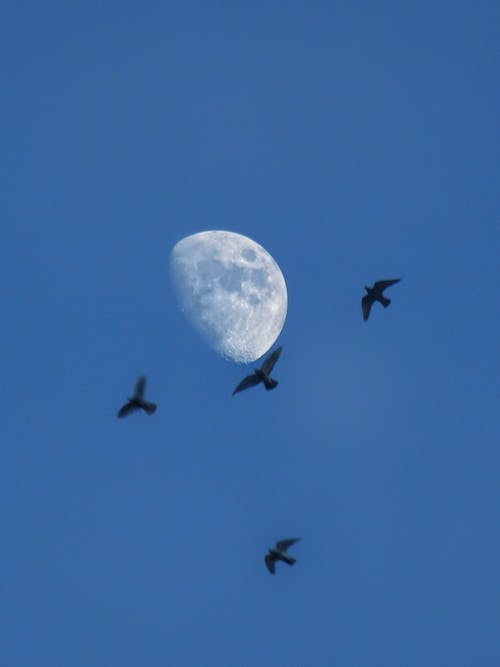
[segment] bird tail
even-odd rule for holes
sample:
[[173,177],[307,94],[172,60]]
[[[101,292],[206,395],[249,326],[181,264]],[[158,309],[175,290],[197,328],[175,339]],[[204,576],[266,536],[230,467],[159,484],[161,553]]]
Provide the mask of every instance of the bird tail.
[[290,556],[286,555],[283,559],[286,563],[290,565],[294,565],[296,563],[296,559]]
[[278,384],[278,381],[275,380],[270,378],[268,378],[264,380],[264,382],[266,390],[271,390],[275,388]]
[[157,408],[156,404],[149,402],[144,402],[144,409],[147,413],[149,415],[153,414],[156,410]]
[[384,308],[389,307],[387,306],[391,303],[391,299],[388,298],[382,295],[381,294],[380,301]]

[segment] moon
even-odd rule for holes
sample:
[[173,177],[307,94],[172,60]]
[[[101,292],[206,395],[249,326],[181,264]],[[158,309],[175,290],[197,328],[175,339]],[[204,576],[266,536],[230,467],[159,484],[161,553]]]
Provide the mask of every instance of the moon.
[[288,303],[286,284],[281,270],[271,255],[260,245],[248,237],[228,231],[211,230],[198,233],[182,238],[171,251],[170,269],[177,298],[185,315],[215,351],[231,361],[247,363],[254,361],[266,353],[278,338],[285,321]]

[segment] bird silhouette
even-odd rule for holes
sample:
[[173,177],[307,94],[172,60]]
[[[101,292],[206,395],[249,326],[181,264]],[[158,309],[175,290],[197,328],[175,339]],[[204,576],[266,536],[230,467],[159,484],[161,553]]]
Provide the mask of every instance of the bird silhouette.
[[125,417],[134,411],[141,409],[145,411],[149,415],[153,414],[157,408],[156,404],[148,401],[144,400],[144,395],[146,384],[146,376],[141,376],[137,381],[134,389],[134,393],[132,397],[128,399],[128,402],[122,406],[118,412],[117,416],[121,418]]
[[287,551],[289,547],[301,539],[302,538],[290,538],[278,541],[275,548],[270,548],[264,559],[268,570],[271,574],[275,574],[275,565],[276,561],[280,560],[292,566],[296,561],[296,559],[288,555]]
[[400,281],[402,279],[389,279],[387,280],[382,280],[376,281],[372,287],[364,286],[367,294],[362,297],[362,308],[363,318],[366,322],[368,319],[372,305],[376,301],[380,302],[385,309],[391,302],[390,298],[383,297],[383,293],[386,288]]
[[255,369],[254,373],[245,377],[233,391],[233,395],[246,389],[256,385],[262,382],[267,390],[275,389],[279,382],[269,377],[269,375],[273,368],[281,353],[282,347],[279,347],[270,354],[264,361],[259,369]]

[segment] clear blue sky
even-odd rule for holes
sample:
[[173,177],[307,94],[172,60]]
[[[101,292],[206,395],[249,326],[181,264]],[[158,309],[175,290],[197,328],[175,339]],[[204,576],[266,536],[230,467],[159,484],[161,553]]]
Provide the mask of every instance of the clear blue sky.
[[[13,2],[4,8],[0,29],[2,84],[0,156],[1,347],[0,572],[0,655],[4,667],[341,667],[499,667],[500,580],[498,379],[499,375],[498,81],[500,9],[494,1],[376,2],[61,2]],[[232,398],[230,393],[246,369],[218,358],[180,316],[169,281],[170,248],[185,235],[207,229],[227,229],[250,236],[276,257],[288,284],[289,305],[274,393],[257,388]],[[155,415],[116,420],[116,411],[141,372],[149,374],[149,397],[160,405]],[[387,311],[375,307],[368,324],[361,320],[360,300],[364,285],[385,277],[402,277]],[[294,550],[298,563],[269,576],[262,557],[277,537],[302,536]]]

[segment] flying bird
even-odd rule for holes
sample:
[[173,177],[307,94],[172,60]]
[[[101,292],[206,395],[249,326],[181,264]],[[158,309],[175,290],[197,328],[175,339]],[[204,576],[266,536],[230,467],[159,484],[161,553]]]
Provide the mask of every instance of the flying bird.
[[128,399],[128,402],[119,409],[117,416],[121,418],[125,417],[134,411],[140,409],[144,410],[149,415],[153,414],[157,408],[156,404],[148,401],[144,400],[144,395],[146,384],[146,376],[141,376],[137,381],[134,389],[134,393],[132,397]]
[[383,293],[386,288],[400,281],[402,279],[389,279],[387,280],[382,280],[376,281],[372,287],[364,286],[367,294],[362,297],[362,308],[363,318],[366,322],[368,319],[372,305],[376,301],[380,302],[385,309],[391,302],[390,298],[383,297]]
[[275,575],[275,565],[276,561],[280,560],[292,566],[296,561],[296,559],[288,555],[287,551],[289,547],[301,539],[302,538],[290,538],[278,541],[275,548],[270,548],[265,557],[265,563],[270,573]]
[[278,381],[271,378],[269,376],[281,353],[282,347],[279,347],[270,354],[264,361],[259,369],[255,369],[254,373],[245,377],[233,391],[233,395],[239,392],[263,382],[267,391],[273,389],[278,385]]

